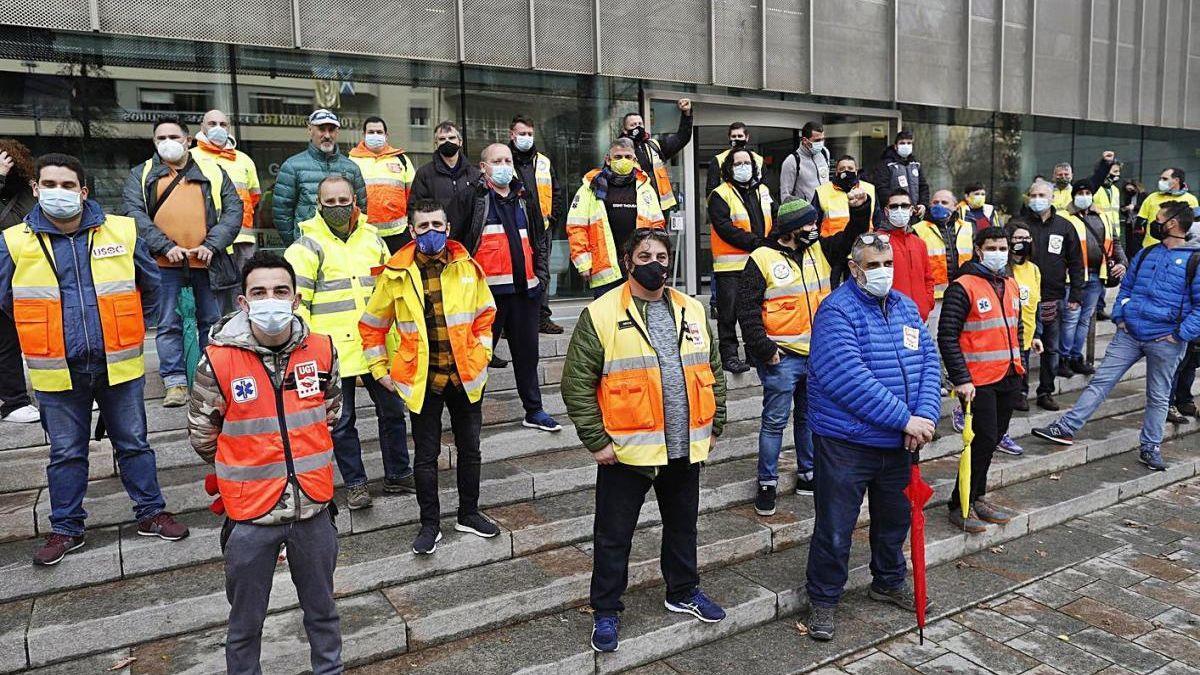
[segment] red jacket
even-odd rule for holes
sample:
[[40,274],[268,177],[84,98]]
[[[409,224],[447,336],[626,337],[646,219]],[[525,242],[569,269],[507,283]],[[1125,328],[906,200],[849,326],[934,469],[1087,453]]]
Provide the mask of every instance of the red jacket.
[[893,288],[907,296],[915,302],[922,320],[926,320],[934,306],[934,281],[929,261],[929,254],[925,243],[917,234],[902,230],[888,230],[894,257],[894,275]]

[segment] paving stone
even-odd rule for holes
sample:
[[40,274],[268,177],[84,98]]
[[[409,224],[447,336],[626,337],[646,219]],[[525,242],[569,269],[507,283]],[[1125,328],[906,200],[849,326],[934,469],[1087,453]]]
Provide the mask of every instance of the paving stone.
[[1070,590],[1076,590],[1086,585],[1095,581],[1095,577],[1089,574],[1085,573],[1073,568],[1067,568],[1054,573],[1045,578],[1045,580]]
[[993,610],[974,608],[950,617],[955,621],[976,632],[988,637],[1002,642],[1027,632],[1031,628]]
[[749,504],[733,509],[734,512],[769,529],[772,534],[772,547],[775,552],[807,542],[811,536],[815,522],[815,505],[811,495],[796,495],[792,493],[780,495],[777,501],[777,512],[771,516],[760,516],[755,513],[753,505]]
[[1178,661],[1174,661],[1154,671],[1151,675],[1194,675],[1195,669],[1189,665]]
[[944,654],[948,651],[929,638],[929,628],[927,625],[926,638],[922,644],[914,633],[908,633],[880,644],[879,649],[901,662],[909,666],[917,666]]
[[1124,611],[1136,616],[1148,619],[1162,613],[1169,608],[1166,604],[1124,588],[1119,587],[1104,581],[1098,581],[1081,588],[1078,592],[1082,595],[1096,599],[1114,606],[1118,606]]
[[[1040,664],[1022,674],[1023,675],[1065,675],[1059,670],[1045,664]],[[1103,674],[1105,671],[1101,671]]]
[[1055,635],[1070,634],[1087,627],[1087,623],[1069,616],[1029,599],[1023,597],[1012,600],[997,607],[997,611],[1026,625]]
[[[130,662],[131,649],[125,648],[114,651],[92,655],[84,658],[25,671],[23,675],[94,675],[98,673],[122,675],[134,675],[134,662]],[[143,673],[148,670],[143,663]],[[129,664],[122,667],[116,667],[123,663]],[[155,664],[149,664],[151,668]]]
[[0,605],[0,672],[9,672],[24,668],[27,664],[25,643],[26,629],[30,616],[33,604],[33,600],[21,600]]
[[981,667],[957,654],[948,653],[918,667],[918,671],[930,675],[988,675],[991,671]]
[[[159,484],[168,508],[172,513],[179,513],[207,508],[212,498],[207,495],[203,488],[204,477],[209,471],[206,465],[195,465],[158,470]],[[88,514],[87,523],[89,527],[109,526],[133,521],[133,505],[120,479],[115,477],[97,480],[89,483],[83,506]],[[42,490],[36,505],[37,532],[50,532],[49,516],[50,512],[49,495],[48,490]]]
[[[220,534],[224,519],[206,510],[177,515],[177,519],[190,528],[189,536],[181,541],[167,543],[159,539],[137,535],[137,525],[133,523],[121,526],[121,562],[124,575],[131,576],[150,573],[220,559],[222,555],[220,545]],[[343,515],[342,522],[349,522]],[[89,531],[89,547],[91,535]]]
[[1156,626],[1169,629],[1200,641],[1200,616],[1185,611],[1177,608],[1173,608],[1151,619]]
[[[523,555],[585,540],[591,537],[593,526],[595,502],[594,491],[588,490],[502,506],[485,509],[485,513],[492,518],[502,527],[512,532],[514,555]],[[639,520],[639,526],[658,522],[660,518],[656,502],[651,492],[643,506]]]
[[1112,665],[1099,672],[1099,675],[1134,675],[1132,672],[1118,665]]
[[970,630],[939,643],[952,653],[966,658],[976,664],[1000,675],[1017,675],[1037,665],[1037,661],[1003,644],[974,631]]
[[1007,645],[1066,673],[1095,673],[1111,663],[1067,642],[1038,631],[1032,631],[1007,642]]
[[1017,593],[1032,599],[1050,607],[1057,608],[1079,599],[1080,595],[1047,580],[1042,580],[1017,589]]
[[1164,629],[1157,629],[1138,638],[1135,642],[1159,653],[1184,662],[1196,667],[1200,667],[1200,642],[1178,633]]
[[1147,673],[1167,664],[1170,660],[1162,655],[1126,640],[1113,639],[1113,634],[1094,628],[1088,628],[1072,636],[1070,642],[1136,673]]
[[0,494],[0,542],[5,542],[26,539],[35,535],[35,511],[39,490],[26,491]]
[[[0,601],[4,601],[113,580],[121,577],[121,553],[115,528],[104,528],[87,532],[85,547],[66,556],[59,564],[52,567],[35,566],[32,562],[32,554],[41,541],[23,540],[0,545],[0,577],[4,580],[0,587]],[[168,543],[156,538],[160,544],[170,547]]]
[[1151,556],[1136,551],[1129,551],[1115,554],[1109,558],[1113,561],[1143,574],[1149,575],[1168,582],[1177,582],[1185,579],[1192,575],[1192,571],[1161,557]]
[[1129,588],[1131,590],[1145,596],[1150,597],[1167,604],[1172,605],[1196,614],[1200,614],[1200,594],[1176,584],[1171,583],[1154,578],[1150,578]]
[[1148,574],[1132,570],[1110,559],[1096,558],[1079,564],[1074,568],[1078,571],[1120,587],[1129,587],[1147,578]]
[[986,550],[966,557],[968,563],[1013,581],[1024,582],[1037,578],[1063,567],[1094,556],[1117,547],[1117,542],[1102,536],[1076,528],[1057,526],[1005,544],[999,553]]
[[1058,609],[1063,613],[1082,620],[1096,627],[1113,634],[1131,640],[1154,629],[1153,624],[1145,620],[1090,597],[1085,597]]
[[876,652],[851,664],[843,666],[842,670],[855,675],[914,675],[918,673],[901,662],[882,652]]

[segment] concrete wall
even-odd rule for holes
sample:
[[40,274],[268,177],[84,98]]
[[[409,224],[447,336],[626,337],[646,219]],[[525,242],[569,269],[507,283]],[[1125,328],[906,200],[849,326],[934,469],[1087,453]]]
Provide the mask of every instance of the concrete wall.
[[5,19],[30,26],[368,54],[565,72],[590,73],[841,97],[1171,127],[1200,128],[1200,36],[1200,4],[1200,0],[496,0],[194,0],[166,4],[158,0],[17,0]]

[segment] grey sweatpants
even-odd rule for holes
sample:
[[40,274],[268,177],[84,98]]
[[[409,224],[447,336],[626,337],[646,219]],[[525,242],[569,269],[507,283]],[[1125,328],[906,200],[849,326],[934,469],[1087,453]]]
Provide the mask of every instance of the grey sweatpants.
[[224,546],[227,597],[231,606],[226,645],[227,672],[233,675],[260,675],[262,671],[259,663],[263,626],[267,613],[273,577],[281,544],[286,544],[287,562],[303,614],[303,623],[310,645],[310,660],[314,675],[328,675],[342,672],[340,620],[333,599],[333,578],[338,552],[337,532],[328,509],[311,519],[282,525],[264,526],[245,523],[234,523]]

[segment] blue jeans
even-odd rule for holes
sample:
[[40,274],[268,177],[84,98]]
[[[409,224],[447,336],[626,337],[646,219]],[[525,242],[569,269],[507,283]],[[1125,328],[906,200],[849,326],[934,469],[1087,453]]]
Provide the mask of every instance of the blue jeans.
[[[388,391],[369,374],[363,374],[362,378],[366,391],[375,405],[385,477],[391,479],[406,477],[412,473],[407,445],[407,427],[405,419],[405,405],[399,395]],[[342,378],[343,405],[340,419],[332,430],[335,458],[345,486],[351,487],[366,484],[367,478],[361,452],[361,444],[356,425],[355,394],[355,377]]]
[[778,485],[778,461],[782,445],[782,435],[792,412],[794,445],[796,451],[798,475],[811,479],[813,468],[813,452],[811,435],[807,425],[807,357],[780,350],[780,362],[775,365],[758,365],[757,369],[763,388],[763,408],[758,444],[758,480],[760,485]]
[[1095,374],[1073,408],[1057,422],[1064,431],[1074,436],[1104,401],[1123,375],[1144,356],[1147,360],[1146,375],[1146,391],[1147,399],[1140,438],[1140,446],[1157,448],[1161,445],[1169,400],[1176,370],[1184,354],[1186,343],[1171,343],[1164,340],[1140,342],[1123,329],[1118,328]]
[[1082,360],[1087,343],[1087,337],[1093,323],[1097,304],[1103,294],[1104,288],[1098,276],[1094,275],[1083,285],[1083,292],[1080,309],[1076,310],[1067,309],[1065,299],[1062,306],[1063,318],[1062,331],[1060,337],[1060,355],[1070,360]]
[[47,470],[51,507],[50,519],[53,532],[71,536],[83,536],[86,516],[83,503],[88,484],[88,457],[92,401],[96,400],[114,449],[121,479],[127,493],[134,502],[134,515],[139,522],[157,515],[166,508],[158,482],[155,455],[148,443],[144,395],[144,376],[110,387],[105,374],[93,375],[71,371],[73,390],[61,392],[36,392],[41,414],[41,424],[50,440],[50,459]]
[[[183,335],[183,319],[177,310],[180,293],[184,285],[182,268],[165,268],[161,270],[161,285],[158,308],[159,316],[155,341],[159,362],[159,370],[165,386],[187,386],[187,376],[184,358]],[[191,286],[195,300],[195,309],[200,350],[207,346],[209,329],[221,318],[217,297],[210,289],[207,270],[190,270]]]
[[813,605],[825,607],[836,606],[841,598],[848,575],[848,565],[853,533],[865,493],[869,496],[871,562],[872,586],[880,590],[899,588],[905,582],[906,564],[902,548],[911,524],[911,504],[903,492],[909,481],[911,454],[900,447],[894,449],[872,448],[814,434],[814,502],[816,519],[807,562],[807,593]]

